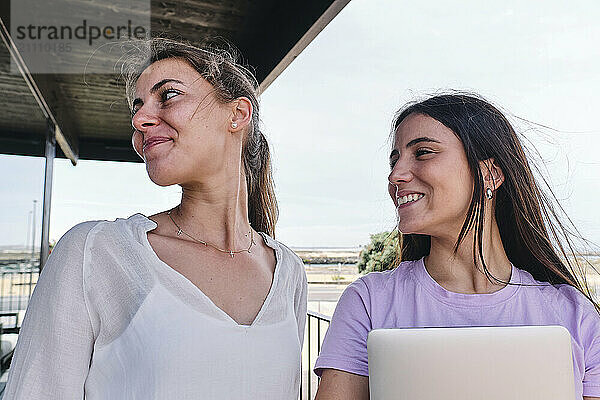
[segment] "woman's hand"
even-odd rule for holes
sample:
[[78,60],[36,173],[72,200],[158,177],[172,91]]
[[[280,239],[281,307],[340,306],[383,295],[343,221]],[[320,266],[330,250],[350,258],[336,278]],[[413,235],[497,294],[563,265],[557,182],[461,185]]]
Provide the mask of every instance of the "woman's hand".
[[324,369],[315,400],[369,400],[369,394],[368,377],[333,369]]

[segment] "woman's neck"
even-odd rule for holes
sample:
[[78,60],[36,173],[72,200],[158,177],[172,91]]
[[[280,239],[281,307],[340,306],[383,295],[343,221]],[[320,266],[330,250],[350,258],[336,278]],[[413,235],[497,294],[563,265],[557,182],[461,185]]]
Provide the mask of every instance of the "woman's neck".
[[182,197],[181,204],[171,213],[177,220],[178,225],[188,234],[197,239],[203,240],[222,248],[235,250],[247,246],[248,239],[247,234],[251,228],[248,219],[248,212],[247,203],[248,199],[244,174],[239,174],[239,179],[215,179],[210,183],[182,185]]
[[456,237],[449,237],[441,238],[431,237],[431,244],[430,253],[425,259],[426,269],[433,279],[449,291],[460,293],[492,293],[504,287],[506,282],[510,281],[512,269],[511,264],[504,250],[496,221],[492,218],[484,225],[482,241],[482,253],[487,268],[491,275],[502,282],[490,281],[483,271],[483,267],[479,256],[475,265],[473,259],[473,232],[465,236],[455,255],[454,250]]

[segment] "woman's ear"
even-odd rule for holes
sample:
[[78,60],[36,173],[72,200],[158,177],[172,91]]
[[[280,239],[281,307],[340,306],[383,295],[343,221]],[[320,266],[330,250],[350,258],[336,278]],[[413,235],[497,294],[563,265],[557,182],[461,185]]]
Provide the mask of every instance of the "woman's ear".
[[252,119],[253,108],[252,104],[248,98],[244,97],[241,97],[231,102],[231,113],[229,124],[229,131],[233,133],[236,132],[243,131],[245,127],[249,125]]
[[494,191],[498,189],[504,181],[504,175],[502,170],[497,164],[493,158],[488,158],[488,159],[480,161],[480,168],[484,182],[485,187],[488,188],[488,187]]

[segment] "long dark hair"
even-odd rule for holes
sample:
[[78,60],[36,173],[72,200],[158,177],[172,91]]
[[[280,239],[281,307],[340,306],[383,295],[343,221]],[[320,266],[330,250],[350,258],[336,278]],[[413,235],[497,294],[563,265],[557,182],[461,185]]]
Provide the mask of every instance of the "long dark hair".
[[249,99],[253,108],[252,117],[243,147],[243,162],[248,194],[248,215],[251,226],[258,231],[265,232],[271,236],[275,237],[275,226],[278,216],[278,208],[274,190],[269,145],[260,128],[258,82],[251,71],[239,63],[237,53],[231,46],[227,48],[210,45],[199,47],[186,43],[163,38],[154,38],[147,41],[140,41],[133,54],[129,55],[125,61],[122,72],[125,77],[127,99],[131,109],[137,80],[145,68],[154,62],[165,59],[174,58],[186,61],[207,81],[213,86],[215,95],[220,102],[227,103],[244,96]]
[[[479,162],[492,158],[503,172],[505,179],[496,192],[495,216],[505,251],[511,263],[529,272],[536,280],[556,284],[567,284],[576,288],[600,309],[594,301],[586,280],[585,265],[591,263],[580,261],[574,248],[573,238],[582,238],[569,219],[571,230],[561,221],[553,203],[564,213],[546,181],[548,193],[540,189],[533,174],[524,150],[514,129],[502,112],[485,100],[476,95],[459,93],[435,95],[423,101],[409,104],[396,113],[392,126],[394,134],[402,121],[411,114],[423,114],[435,119],[453,131],[462,142],[474,182],[472,199],[464,222],[454,248],[455,253],[469,232],[473,231],[473,265],[480,265],[490,281],[501,282],[490,274],[483,258],[482,244],[484,213],[484,184]],[[400,260],[416,260],[430,253],[430,236],[402,233],[399,237]]]

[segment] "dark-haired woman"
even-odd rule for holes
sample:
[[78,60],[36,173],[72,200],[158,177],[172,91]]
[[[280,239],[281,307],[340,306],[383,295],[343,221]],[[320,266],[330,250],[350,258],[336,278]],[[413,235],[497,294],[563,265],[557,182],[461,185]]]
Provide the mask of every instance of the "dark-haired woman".
[[144,159],[150,179],[159,186],[176,185],[182,186],[182,202],[171,210],[147,217],[138,213],[124,220],[84,222],[71,229],[58,243],[44,269],[31,300],[22,327],[3,400],[136,399],[297,399],[300,385],[300,361],[306,313],[306,281],[303,264],[293,252],[272,238],[277,212],[271,177],[268,144],[259,129],[257,86],[251,74],[226,53],[209,51],[166,40],[155,40],[150,43],[150,62],[131,68],[129,89],[135,149]]
[[600,398],[600,317],[575,261],[567,257],[557,234],[568,232],[560,223],[547,222],[557,215],[537,185],[515,131],[502,113],[485,101],[470,95],[451,94],[433,97],[405,108],[397,114],[393,127],[394,140],[390,156],[389,193],[397,210],[402,262],[394,270],[366,275],[349,286],[340,298],[314,369],[322,378],[317,396],[318,400],[344,399],[348,400],[369,399],[368,378],[367,337],[370,330],[380,328],[536,325],[562,325],[571,333],[577,399]]

